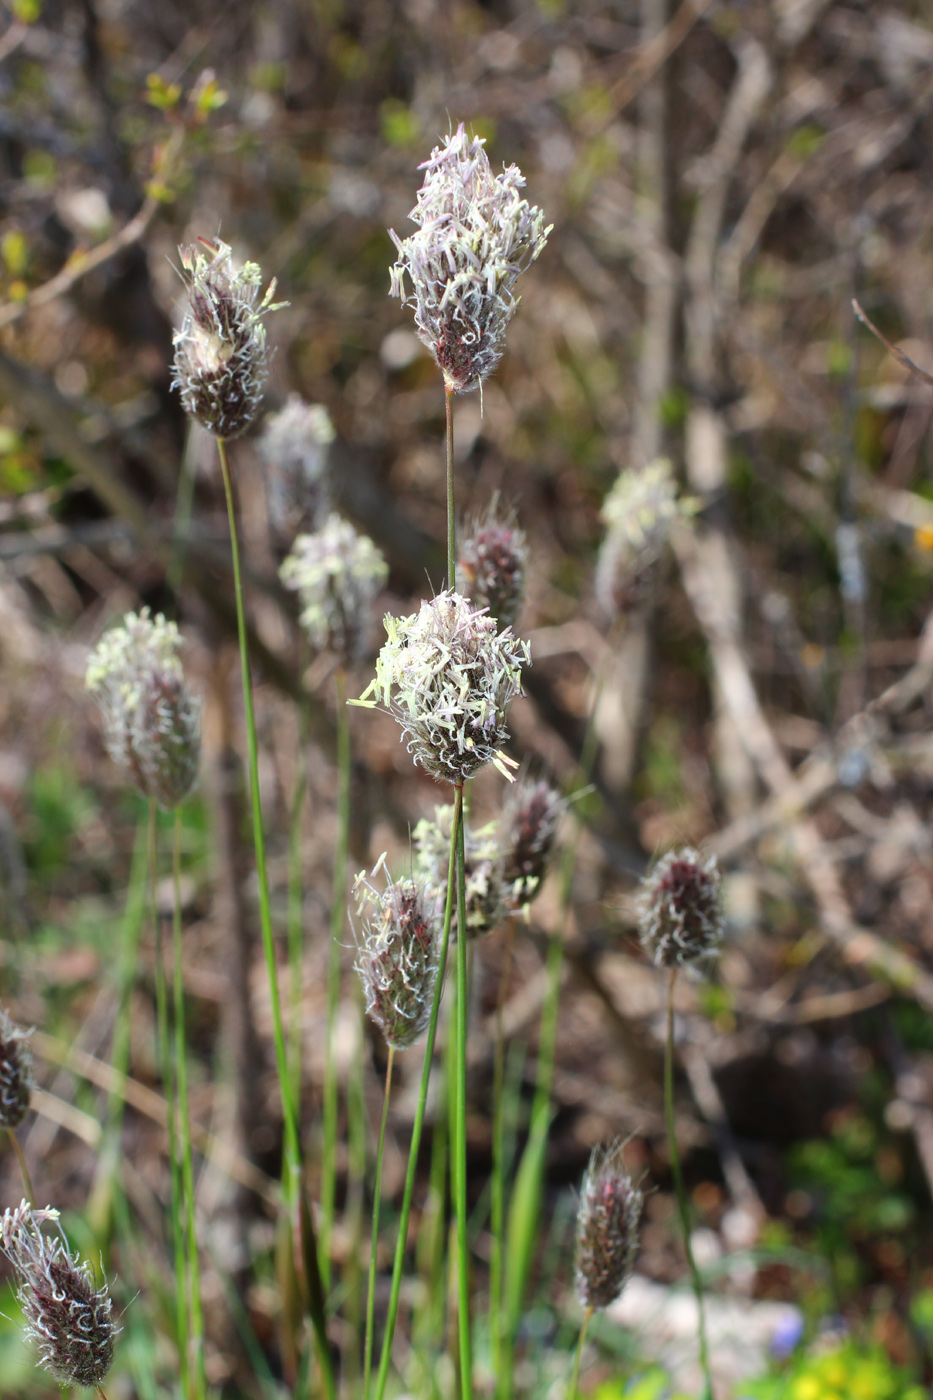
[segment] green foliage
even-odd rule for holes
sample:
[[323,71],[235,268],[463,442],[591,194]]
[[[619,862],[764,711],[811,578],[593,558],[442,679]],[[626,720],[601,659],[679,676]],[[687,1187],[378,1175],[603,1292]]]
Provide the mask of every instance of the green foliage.
[[818,1247],[832,1262],[837,1294],[847,1296],[858,1286],[863,1270],[856,1247],[874,1238],[894,1236],[907,1230],[915,1221],[916,1207],[910,1196],[898,1187],[901,1165],[892,1141],[881,1135],[872,1122],[863,1113],[852,1113],[837,1120],[828,1136],[799,1144],[790,1151],[788,1165],[791,1182],[813,1200]]
[[181,97],[181,89],[178,83],[168,83],[157,73],[151,73],[146,78],[147,101],[153,106],[162,111],[169,111],[177,107]]
[[27,793],[27,818],[24,841],[24,848],[30,869],[38,879],[44,882],[60,873],[69,862],[76,835],[96,817],[98,810],[96,800],[90,789],[80,783],[73,769],[63,763],[50,763],[33,771]]
[[387,98],[380,106],[380,119],[382,134],[388,144],[403,149],[413,145],[421,138],[421,128],[416,113],[408,106],[396,98]]
[[923,1400],[926,1393],[905,1371],[894,1366],[887,1354],[879,1347],[865,1347],[854,1341],[847,1341],[842,1345],[815,1355],[804,1355],[778,1374],[742,1385],[741,1400]]
[[669,1376],[660,1368],[652,1367],[649,1371],[630,1380],[614,1378],[597,1386],[591,1394],[590,1400],[693,1400],[682,1391],[672,1391]]

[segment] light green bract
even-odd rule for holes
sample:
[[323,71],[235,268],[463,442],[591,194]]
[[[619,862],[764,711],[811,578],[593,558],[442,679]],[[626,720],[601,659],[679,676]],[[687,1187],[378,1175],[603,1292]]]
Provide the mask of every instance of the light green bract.
[[311,645],[316,651],[330,650],[347,664],[365,652],[370,633],[373,604],[388,578],[388,567],[381,553],[372,541],[336,514],[331,514],[321,531],[299,536],[279,572],[285,586],[298,592],[302,608],[300,621],[307,633]]
[[197,781],[200,757],[201,704],[189,688],[178,654],[183,641],[176,625],[159,615],[153,620],[145,608],[138,614],[127,614],[120,625],[106,632],[89,658],[85,685],[99,704],[103,715],[106,746],[112,758],[143,794],[170,810],[186,799]]
[[490,761],[511,781],[510,767],[518,766],[501,751],[508,736],[504,715],[511,700],[522,693],[521,667],[530,664],[529,644],[513,637],[509,627],[497,634],[495,621],[482,611],[474,611],[459,593],[447,591],[422,604],[419,613],[400,618],[385,616],[387,639],[377,661],[376,676],[358,702],[375,709],[380,703],[399,721],[414,761],[439,780],[459,785]]

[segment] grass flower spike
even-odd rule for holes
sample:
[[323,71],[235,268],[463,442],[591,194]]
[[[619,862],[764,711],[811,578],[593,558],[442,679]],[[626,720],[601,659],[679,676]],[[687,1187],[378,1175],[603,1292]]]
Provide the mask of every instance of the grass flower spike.
[[638,1246],[638,1230],[644,1196],[624,1170],[621,1145],[614,1145],[606,1149],[594,1148],[583,1184],[577,1218],[575,1279],[578,1298],[584,1309],[606,1308],[621,1294],[631,1275]]
[[520,192],[526,182],[514,164],[493,176],[482,138],[468,138],[462,123],[420,168],[426,172],[411,218],[419,230],[403,241],[390,229],[399,256],[391,272],[391,293],[414,309],[417,334],[435,357],[449,391],[464,391],[478,387],[494,369],[503,352],[506,329],[519,303],[513,289],[518,276],[543,251],[549,232],[541,210],[528,204]]
[[0,1127],[14,1129],[21,1123],[28,1113],[32,1092],[35,1086],[32,1052],[28,1042],[28,1034],[18,1027],[4,1010],[0,1007]]
[[724,922],[721,899],[721,880],[714,857],[704,860],[695,849],[685,848],[665,854],[643,879],[637,902],[641,944],[656,966],[670,969],[696,962],[715,955],[723,938]]
[[[363,873],[357,876],[354,887],[362,923],[356,967],[364,989],[367,1013],[376,1022],[390,1047],[403,1050],[414,1045],[428,1027],[438,968],[439,946],[433,912],[422,886],[414,879],[388,880],[383,890],[378,890]],[[383,865],[381,860],[372,875]]]
[[107,749],[114,760],[144,796],[155,799],[165,809],[177,807],[189,794],[197,781],[200,756],[201,704],[189,688],[178,654],[182,641],[177,626],[160,615],[153,620],[145,608],[138,614],[127,614],[120,625],[106,632],[89,658],[86,679],[87,688],[100,705],[103,714]]
[[693,513],[697,504],[690,498],[678,498],[678,489],[671,462],[660,457],[642,469],[630,469],[620,473],[604,502],[601,515],[608,529],[599,554],[596,573],[596,591],[600,604],[608,615],[632,607],[643,593],[649,571],[658,558],[676,519]]
[[295,517],[307,527],[317,528],[326,509],[328,496],[326,475],[329,446],[335,438],[334,428],[326,409],[322,405],[305,403],[298,394],[291,394],[282,410],[266,416],[258,444],[267,472],[269,513],[273,524],[283,532]]
[[115,1339],[120,1330],[112,1318],[112,1303],[106,1284],[96,1288],[89,1266],[75,1259],[63,1237],[53,1241],[42,1234],[42,1224],[59,1220],[56,1209],[32,1210],[24,1200],[17,1209],[8,1209],[0,1221],[0,1247],[14,1268],[19,1286],[18,1292],[29,1334],[38,1343],[40,1363],[61,1385],[99,1387],[112,1364]]
[[511,907],[518,909],[528,905],[538,893],[554,848],[561,819],[567,802],[544,780],[533,782],[522,781],[517,785],[504,815],[501,845],[503,852],[503,877]]
[[477,520],[460,546],[456,572],[457,588],[476,608],[486,609],[500,626],[515,626],[523,604],[528,552],[524,533],[512,521],[499,518],[494,506],[484,519]]
[[280,571],[284,585],[298,592],[302,608],[300,620],[315,651],[331,650],[346,666],[365,653],[371,630],[373,605],[388,576],[388,568],[382,554],[368,537],[360,534],[337,514],[331,514],[323,528],[315,533],[299,536]]
[[[465,922],[468,939],[480,936],[494,929],[509,912],[497,823],[492,822],[478,829],[464,825]],[[413,831],[417,871],[423,876],[436,907],[442,911],[446,896],[448,876],[448,857],[454,808],[448,805],[435,807],[435,820],[421,819]]]
[[261,269],[252,261],[235,268],[230,247],[219,241],[180,247],[181,270],[191,310],[174,336],[175,356],[173,386],[180,390],[184,409],[218,439],[232,439],[242,434],[256,416],[267,375],[267,353],[263,315],[285,303],[273,304],[274,280],[260,300]]
[[422,604],[419,613],[401,618],[385,617],[387,639],[377,661],[376,676],[359,701],[372,707],[378,702],[368,698],[375,694],[400,723],[415,761],[437,779],[459,785],[490,761],[509,779],[508,765],[516,766],[500,749],[507,736],[505,713],[510,700],[521,693],[521,666],[531,663],[528,643],[515,639],[508,628],[498,634],[494,620],[475,610],[457,592],[444,592]]

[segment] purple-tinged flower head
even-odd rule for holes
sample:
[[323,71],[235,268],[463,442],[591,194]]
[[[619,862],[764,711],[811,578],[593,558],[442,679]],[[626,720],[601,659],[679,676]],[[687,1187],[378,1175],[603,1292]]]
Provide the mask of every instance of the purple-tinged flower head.
[[385,862],[383,856],[368,879],[364,871],[356,877],[354,888],[361,925],[355,966],[363,985],[367,1012],[380,1028],[389,1047],[402,1050],[414,1045],[428,1027],[438,971],[439,948],[433,903],[417,879],[387,880],[384,889],[377,889],[371,882]]
[[451,393],[478,388],[494,369],[502,355],[506,330],[519,302],[513,291],[517,278],[543,250],[551,227],[545,228],[543,213],[520,195],[526,181],[513,164],[493,176],[482,138],[468,138],[462,122],[420,167],[426,174],[410,219],[419,226],[417,232],[403,240],[389,230],[399,255],[391,271],[390,293],[414,309],[417,334],[433,355]]
[[387,639],[377,660],[375,677],[358,702],[372,708],[380,702],[398,720],[416,763],[438,780],[457,785],[474,775],[485,763],[492,762],[511,781],[508,765],[516,766],[500,748],[507,738],[506,709],[511,700],[521,693],[521,667],[531,663],[528,644],[513,637],[509,627],[497,633],[495,621],[471,606],[459,593],[446,591],[422,603],[418,613],[405,617],[385,616]]
[[519,909],[529,904],[538,893],[554,848],[561,819],[566,807],[565,799],[544,780],[530,781],[523,779],[516,786],[503,817],[500,843],[503,853],[503,876],[511,908]]
[[201,738],[201,702],[190,690],[178,654],[182,640],[176,624],[159,615],[152,620],[147,609],[125,615],[121,625],[106,631],[88,660],[86,686],[101,707],[107,748],[113,760],[143,795],[154,799],[165,809],[175,808],[189,795],[198,778]]
[[28,1332],[38,1345],[40,1363],[60,1384],[99,1387],[112,1365],[115,1338],[121,1330],[112,1317],[112,1303],[106,1283],[97,1288],[89,1266],[73,1256],[63,1235],[53,1241],[42,1233],[42,1224],[58,1221],[59,1213],[55,1209],[33,1210],[25,1200],[17,1208],[6,1210],[0,1222],[0,1248],[12,1265],[17,1278],[19,1296]]
[[275,280],[260,298],[262,275],[259,266],[251,261],[235,268],[230,247],[220,241],[179,247],[182,274],[191,310],[174,336],[175,355],[173,387],[180,389],[184,409],[218,439],[235,439],[250,425],[259,407],[269,367],[263,316],[285,303],[273,304]]
[[484,517],[475,521],[460,544],[456,568],[457,589],[476,608],[485,608],[500,626],[515,626],[523,604],[528,555],[525,535],[510,518],[501,516],[494,504]]
[[601,517],[608,529],[598,556],[596,572],[596,595],[608,617],[631,609],[642,598],[652,571],[677,519],[687,517],[696,510],[696,502],[691,498],[679,498],[677,484],[670,461],[660,457],[641,469],[629,469],[621,472],[602,505]]
[[374,604],[388,577],[388,567],[381,553],[372,541],[335,513],[318,532],[298,536],[279,573],[285,586],[298,592],[302,609],[300,620],[315,651],[329,650],[346,666],[365,655],[372,633]]
[[[479,937],[495,928],[510,911],[503,875],[502,853],[498,842],[498,823],[494,821],[479,828],[464,824],[464,864],[466,907],[465,919],[467,939]],[[439,917],[443,915],[447,894],[449,851],[454,809],[451,805],[436,806],[434,820],[421,819],[414,829],[415,867],[433,901]],[[458,914],[455,901],[452,917],[452,930],[457,927]]]
[[298,394],[291,394],[282,409],[266,416],[258,444],[266,470],[268,508],[271,522],[278,531],[292,536],[300,529],[317,529],[320,525],[329,507],[327,473],[329,447],[335,438],[334,428],[324,405],[305,403]]
[[622,1145],[615,1144],[608,1147],[594,1149],[584,1178],[577,1215],[575,1279],[578,1298],[584,1309],[606,1308],[620,1296],[631,1275],[638,1248],[638,1230],[643,1204],[643,1194],[624,1169]]
[[28,1034],[16,1025],[5,1010],[0,1007],[0,1127],[14,1129],[23,1121],[29,1110],[32,1092],[35,1086],[32,1052],[28,1040]]
[[724,918],[721,894],[721,879],[714,856],[705,860],[694,848],[684,848],[666,853],[643,878],[637,899],[639,931],[642,946],[657,967],[671,968],[695,963],[716,955],[724,933]]

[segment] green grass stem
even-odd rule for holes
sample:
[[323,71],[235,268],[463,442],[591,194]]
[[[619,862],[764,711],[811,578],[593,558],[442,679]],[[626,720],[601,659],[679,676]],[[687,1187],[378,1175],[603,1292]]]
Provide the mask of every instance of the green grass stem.
[[689,1272],[698,1310],[698,1335],[700,1363],[704,1377],[705,1391],[703,1400],[714,1400],[714,1396],[706,1330],[703,1285],[694,1257],[691,1240],[690,1214],[676,1134],[673,1083],[674,1033],[674,995],[677,971],[675,967],[670,969],[667,992],[667,1017],[664,1064],[664,1110],[670,1161]]
[[[275,946],[272,926],[258,767],[258,748],[249,661],[235,504],[225,442],[218,437],[217,442],[225,493],[230,534],[248,751],[248,765],[253,833],[259,891],[260,923],[269,983],[276,1062],[283,1111],[285,1144],[285,1163],[283,1178],[286,1206],[290,1215],[297,1204],[300,1209],[300,1227],[303,1240],[313,1239],[314,1230],[311,1212],[304,1202],[300,1184],[301,1159],[297,1109],[292,1090],[279,991]],[[315,1241],[313,1251],[303,1250],[310,1313],[327,1400],[336,1400],[336,1381],[326,1328],[318,1251]]]
[[490,1186],[490,1226],[491,1242],[489,1288],[489,1313],[491,1366],[493,1375],[498,1375],[499,1369],[504,1316],[502,1305],[505,1206],[504,1115],[505,1054],[504,1009],[511,971],[514,942],[514,920],[510,918],[506,926],[504,957],[497,1002],[493,1082],[493,1121],[491,1150],[492,1168]]
[[166,1115],[170,1174],[170,1204],[175,1281],[175,1316],[181,1389],[183,1394],[189,1394],[189,1321],[187,1268],[183,1220],[181,1171],[178,1154],[176,1123],[175,1073],[169,1029],[168,998],[160,917],[156,902],[157,872],[157,814],[155,800],[149,799],[147,831],[150,901],[155,936],[154,959],[158,1047],[167,1111]]
[[337,821],[327,978],[326,1052],[322,1131],[322,1154],[319,1238],[322,1276],[326,1288],[330,1280],[330,1243],[335,1211],[338,1104],[336,1029],[340,998],[343,942],[346,913],[346,877],[349,845],[351,753],[348,717],[346,672],[338,667],[335,678],[338,771]]
[[393,1336],[397,1317],[414,1182],[426,1108],[439,1011],[444,982],[455,892],[456,849],[462,814],[463,789],[456,789],[449,855],[447,893],[438,971],[427,1034],[419,1093],[411,1136],[401,1212],[399,1219],[386,1325],[375,1389],[375,1400],[382,1400],[390,1367]]
[[389,1046],[387,1062],[383,1105],[377,1147],[374,1184],[371,1245],[369,1265],[364,1360],[363,1400],[368,1400],[370,1389],[373,1343],[375,1296],[382,1169],[385,1137],[390,1098],[391,1084],[395,1050],[394,1046]]
[[571,1382],[568,1394],[568,1400],[577,1400],[582,1358],[586,1335],[593,1310],[589,1306],[585,1311],[579,1334],[575,1355]]
[[472,1389],[469,1222],[467,1200],[466,1069],[468,976],[467,957],[464,822],[458,822],[457,853],[456,857],[458,918],[456,996],[455,1119],[454,1156],[458,1165],[454,1180],[457,1231],[458,1327],[462,1400],[470,1400]]
[[194,1184],[188,1091],[180,868],[181,826],[181,810],[175,808],[173,829],[173,981],[176,1083],[177,1087],[176,1100],[179,1126],[189,1291],[190,1316],[189,1345],[193,1351],[192,1394],[199,1400],[205,1400],[207,1390],[204,1348],[204,1330],[201,1292],[200,1263],[196,1229]]

